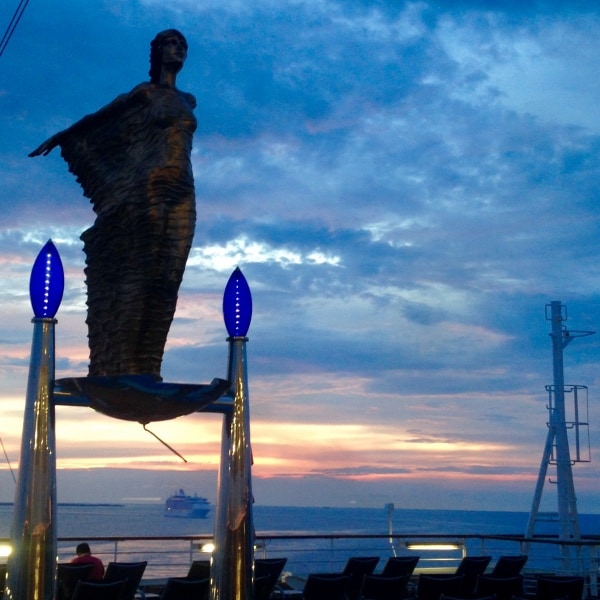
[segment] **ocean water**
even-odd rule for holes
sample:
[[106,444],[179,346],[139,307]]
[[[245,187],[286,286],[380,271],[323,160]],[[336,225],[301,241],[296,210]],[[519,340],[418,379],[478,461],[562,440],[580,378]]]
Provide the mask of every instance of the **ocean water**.
[[[155,504],[134,505],[59,505],[57,519],[58,537],[104,537],[173,536],[211,534],[214,528],[214,510],[204,519],[180,519],[163,517],[163,505]],[[255,527],[257,534],[388,534],[390,525],[387,511],[383,508],[274,507],[256,505],[253,509]],[[405,534],[452,534],[463,533],[520,534],[525,531],[528,514],[516,512],[419,510],[396,510],[392,514],[392,533]],[[12,505],[0,505],[0,538],[9,536],[12,517]],[[582,530],[586,533],[600,533],[600,515],[585,515],[580,517]]]
[[[149,560],[146,577],[184,576],[191,559],[208,558],[198,545],[186,541],[166,542],[162,541],[128,542],[109,542],[93,539],[101,537],[118,537],[122,538],[212,535],[214,530],[214,511],[205,519],[181,519],[164,517],[162,505],[59,505],[57,518],[58,538],[88,538],[93,549],[105,562],[116,559],[125,561]],[[288,556],[286,571],[302,577],[311,572],[340,570],[349,555],[379,555],[383,563],[388,556],[408,553],[406,548],[391,544],[388,538],[390,523],[386,509],[362,508],[287,507],[254,506],[254,520],[257,536],[282,535],[311,535],[358,534],[381,535],[381,539],[305,539],[300,541],[258,540],[256,556]],[[406,537],[423,535],[494,534],[524,534],[529,514],[522,512],[415,510],[396,509],[392,514],[392,534]],[[582,534],[600,534],[600,515],[579,515]],[[12,506],[0,504],[0,538],[9,538],[12,518]],[[495,547],[485,547],[485,552],[494,555],[520,553],[515,543],[495,542]],[[59,541],[59,561],[67,561],[73,556],[75,541]],[[476,546],[477,541],[468,541],[467,553],[481,553],[483,549]],[[461,558],[459,551],[440,559],[455,563]],[[419,565],[441,566],[424,555]],[[547,533],[556,533],[556,524],[547,524]],[[544,559],[549,563],[552,559],[548,554]]]

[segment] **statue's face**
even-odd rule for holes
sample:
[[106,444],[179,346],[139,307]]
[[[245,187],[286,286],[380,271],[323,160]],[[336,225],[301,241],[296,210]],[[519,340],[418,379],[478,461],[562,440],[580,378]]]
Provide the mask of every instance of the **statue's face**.
[[163,64],[170,64],[175,63],[181,65],[185,62],[187,55],[186,42],[180,37],[176,35],[172,35],[163,40],[162,45],[162,60]]

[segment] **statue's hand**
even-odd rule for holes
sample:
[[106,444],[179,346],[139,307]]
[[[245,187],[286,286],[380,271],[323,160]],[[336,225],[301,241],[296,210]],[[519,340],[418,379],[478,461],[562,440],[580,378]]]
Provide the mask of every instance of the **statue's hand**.
[[60,133],[57,133],[44,142],[27,156],[32,157],[42,155],[46,155],[50,153],[56,146],[60,144]]

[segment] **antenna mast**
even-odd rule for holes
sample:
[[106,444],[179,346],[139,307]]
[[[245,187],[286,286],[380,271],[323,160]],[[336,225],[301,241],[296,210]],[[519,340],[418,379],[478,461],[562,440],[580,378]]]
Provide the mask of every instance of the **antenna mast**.
[[[580,433],[582,428],[587,428],[587,390],[586,386],[564,385],[563,349],[575,338],[591,335],[594,331],[568,331],[563,322],[567,320],[566,306],[562,305],[560,301],[553,301],[550,305],[546,305],[546,319],[551,321],[552,326],[550,336],[552,340],[553,358],[553,385],[546,386],[549,396],[548,408],[549,412],[548,433],[542,459],[533,501],[526,532],[526,538],[533,538],[535,525],[539,515],[539,508],[544,484],[549,464],[556,465],[556,480],[548,480],[557,485],[559,540],[580,540],[580,534],[572,469],[572,465],[577,462],[590,462],[582,457]],[[573,418],[568,422],[564,394],[573,394]],[[581,421],[579,397],[583,391],[585,398],[586,421]],[[574,458],[571,455],[567,429],[574,431]],[[589,436],[588,438],[588,457],[589,455]]]

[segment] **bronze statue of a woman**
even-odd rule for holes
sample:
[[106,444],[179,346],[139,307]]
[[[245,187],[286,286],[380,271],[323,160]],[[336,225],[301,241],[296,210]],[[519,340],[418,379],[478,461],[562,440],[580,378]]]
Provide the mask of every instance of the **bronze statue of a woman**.
[[159,33],[151,43],[150,64],[150,82],[140,84],[95,113],[86,116],[67,129],[54,135],[32,152],[30,156],[47,155],[56,145],[92,204],[97,217],[94,225],[82,234],[86,256],[87,318],[90,353],[89,376],[151,375],[158,380],[167,336],[175,311],[178,291],[193,238],[196,215],[194,185],[190,157],[196,122],[193,112],[197,102],[193,96],[176,89],[176,77],[187,57],[187,42],[179,31],[171,29]]

